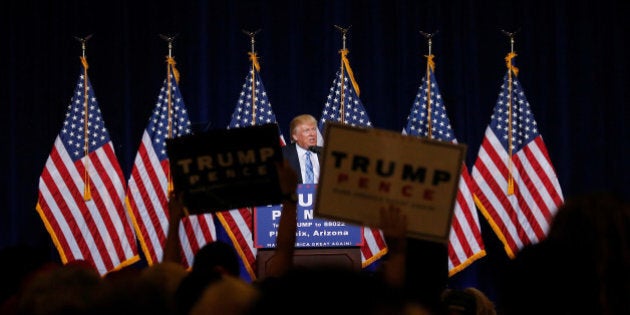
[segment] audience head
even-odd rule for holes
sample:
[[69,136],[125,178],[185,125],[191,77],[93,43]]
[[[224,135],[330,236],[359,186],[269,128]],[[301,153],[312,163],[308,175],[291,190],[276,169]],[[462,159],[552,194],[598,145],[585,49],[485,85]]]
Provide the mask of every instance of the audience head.
[[239,278],[233,276],[225,275],[218,280],[210,284],[206,287],[196,303],[192,307],[189,315],[243,315],[249,313],[253,304],[259,295],[259,291],[251,284],[246,282]]
[[206,288],[226,277],[233,277],[238,278],[240,275],[240,269],[239,258],[234,248],[225,242],[217,241],[209,243],[205,244],[195,255],[191,271],[182,280],[175,293],[175,303],[178,314],[188,314],[199,300]]
[[239,257],[235,250],[231,245],[221,241],[216,241],[205,244],[195,255],[192,268],[192,272],[196,273],[212,271],[215,271],[221,274],[227,274],[238,277],[240,273]]
[[493,302],[481,291],[472,287],[468,287],[464,289],[445,289],[442,295],[442,301],[446,315],[496,315],[497,313]]
[[630,314],[630,243],[630,208],[627,202],[612,194],[606,193],[591,193],[570,198],[559,208],[551,224],[547,238],[536,244],[523,248],[509,264],[504,278],[501,302],[506,314],[528,314],[534,313],[557,314]]
[[140,277],[145,281],[160,287],[164,290],[166,295],[173,295],[182,280],[189,272],[180,264],[171,262],[162,262],[148,267],[141,271]]
[[18,301],[17,314],[42,315],[57,315],[68,314],[72,315],[87,314],[92,314],[97,300],[102,288],[102,279],[99,273],[88,264],[74,263],[68,263],[68,264],[44,270],[34,275],[30,282],[25,286]]
[[446,289],[448,282],[448,249],[446,245],[438,242],[429,241],[412,238],[407,238],[406,278],[405,291],[409,298],[414,300],[428,308],[436,312],[441,308],[441,294]]
[[[297,267],[278,277],[271,277],[260,283],[261,296],[254,305],[252,314],[295,313],[306,315],[325,314],[329,315],[342,314],[360,314],[369,315],[392,314],[404,314],[408,305],[404,296],[398,289],[389,286],[379,278],[368,274],[349,269],[330,266],[320,267]],[[304,303],[305,299],[313,303]]]
[[130,266],[122,269],[117,272],[108,274],[104,279],[104,285],[94,315],[107,315],[111,314],[126,315],[148,314],[163,315],[174,315],[176,311],[174,297],[174,293],[181,280],[187,273],[186,269],[181,265],[169,262],[163,262],[141,269]]

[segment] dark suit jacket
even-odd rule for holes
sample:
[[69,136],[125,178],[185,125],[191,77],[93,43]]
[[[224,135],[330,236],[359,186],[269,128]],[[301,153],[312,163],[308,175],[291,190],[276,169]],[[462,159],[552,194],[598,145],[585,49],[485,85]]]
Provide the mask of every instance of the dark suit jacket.
[[[300,165],[299,156],[298,158],[297,147],[296,149],[297,144],[295,142],[286,145],[282,148],[282,152],[285,159],[288,160],[290,166],[294,169],[298,176],[298,183],[303,185],[303,180]],[[321,161],[321,154],[317,152],[318,161]]]

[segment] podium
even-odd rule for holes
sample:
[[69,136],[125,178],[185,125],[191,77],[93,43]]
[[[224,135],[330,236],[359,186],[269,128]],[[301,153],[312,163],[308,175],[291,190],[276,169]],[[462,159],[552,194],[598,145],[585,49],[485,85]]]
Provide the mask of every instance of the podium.
[[[295,267],[318,267],[329,266],[360,271],[362,266],[360,246],[362,245],[362,227],[343,222],[313,217],[313,211],[316,189],[316,184],[299,184],[297,190],[298,196],[296,246],[294,250],[293,261]],[[268,265],[274,256],[277,230],[282,210],[281,205],[269,205],[254,208],[254,243],[257,249],[257,278],[262,278],[266,277]]]
[[[343,248],[313,248],[295,249],[293,259],[294,266],[298,267],[317,267],[328,266],[345,269],[360,271],[362,267],[360,247],[345,247]],[[267,273],[267,268],[274,257],[275,249],[259,249],[257,256],[257,276],[260,280],[265,277]]]

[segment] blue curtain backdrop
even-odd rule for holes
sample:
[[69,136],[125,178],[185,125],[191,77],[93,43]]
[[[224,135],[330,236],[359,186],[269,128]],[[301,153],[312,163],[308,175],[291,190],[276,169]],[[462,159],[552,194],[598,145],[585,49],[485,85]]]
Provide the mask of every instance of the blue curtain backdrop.
[[[255,37],[265,88],[284,135],[289,135],[288,126],[291,117],[306,112],[318,118],[339,63],[342,38],[334,26],[350,27],[346,45],[350,52],[348,56],[361,90],[361,98],[374,126],[401,132],[426,66],[427,42],[419,31],[434,33],[432,52],[436,57],[436,74],[450,119],[458,140],[468,145],[466,164],[472,168],[506,69],[504,58],[511,49],[509,39],[501,30],[516,32],[514,49],[520,80],[536,118],[566,197],[600,189],[630,195],[630,175],[627,158],[630,135],[627,122],[629,80],[628,7],[623,0],[525,1],[494,0],[466,1],[413,0],[321,1],[147,1],[57,1],[9,0],[0,14],[2,66],[0,91],[2,142],[0,225],[0,248],[22,244],[48,249],[53,257],[57,253],[36,211],[38,179],[61,125],[80,67],[81,45],[75,38],[93,34],[86,47],[90,78],[126,178],[128,178],[143,129],[154,106],[166,69],[167,44],[158,34],[176,35],[173,53],[181,74],[180,88],[197,130],[227,127],[249,64],[250,40],[243,32],[261,30]],[[481,217],[488,255],[450,280],[458,285],[475,285],[493,296],[495,272],[507,259],[497,240]]]

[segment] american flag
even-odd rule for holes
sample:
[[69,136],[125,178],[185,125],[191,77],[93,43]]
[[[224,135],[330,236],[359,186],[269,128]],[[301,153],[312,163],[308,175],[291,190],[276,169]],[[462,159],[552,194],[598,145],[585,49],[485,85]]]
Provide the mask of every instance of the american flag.
[[[482,237],[480,225],[471,189],[472,185],[467,166],[463,164],[449,236],[448,251],[448,268],[450,277],[462,270],[478,259],[486,255]],[[408,135],[431,138],[451,143],[458,143],[452,128],[440,92],[438,84],[435,77],[433,55],[428,55],[427,72],[423,79],[407,119],[407,124],[403,129],[402,133]]]
[[[343,48],[340,52],[342,57],[342,68],[336,74],[321,115],[318,126],[319,130],[325,130],[325,126],[326,122],[330,121],[362,127],[373,127],[359,97],[360,90],[355,80],[347,58],[348,50]],[[367,267],[385,255],[387,251],[387,247],[382,230],[368,227],[363,227],[363,235],[364,241],[361,249],[363,269]]]
[[550,223],[563,199],[561,188],[533,114],[522,87],[517,79],[518,69],[512,64],[516,53],[511,52],[505,57],[508,69],[504,77],[500,92],[471,174],[474,184],[473,190],[476,204],[502,242],[509,257],[513,257],[525,245],[536,243],[546,237]]
[[[191,126],[186,107],[178,86],[176,75],[175,61],[172,57],[168,57],[167,75],[160,90],[157,101],[141,140],[134,162],[133,168],[128,182],[127,199],[127,208],[132,217],[139,240],[146,258],[149,265],[162,261],[163,251],[169,224],[168,199],[170,180],[170,167],[165,140],[180,137],[192,133]],[[216,232],[212,216],[209,214],[185,216],[180,222],[179,237],[183,252],[184,264],[188,266],[192,265],[194,255],[198,249],[207,243],[214,241]]]
[[38,200],[36,208],[48,231],[57,249],[64,264],[73,261],[85,261],[93,265],[101,275],[131,264],[139,260],[135,236],[129,219],[126,214],[124,206],[124,177],[114,151],[114,148],[102,118],[100,109],[87,74],[87,59],[81,56],[83,67],[66,114],[63,126],[55,141],[40,178]]
[[[259,72],[260,68],[256,54],[249,52],[252,63],[247,74],[234,111],[228,129],[246,127],[271,123],[277,123],[276,117],[273,111],[266,92]],[[217,212],[216,215],[219,220],[229,239],[224,240],[234,245],[235,249],[241,258],[242,266],[245,272],[241,272],[242,277],[250,276],[248,280],[253,280],[257,277],[255,267],[257,251],[253,241],[253,221],[252,208],[249,207]],[[278,129],[280,145],[284,146],[286,143],[280,129]]]

